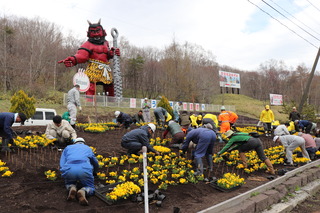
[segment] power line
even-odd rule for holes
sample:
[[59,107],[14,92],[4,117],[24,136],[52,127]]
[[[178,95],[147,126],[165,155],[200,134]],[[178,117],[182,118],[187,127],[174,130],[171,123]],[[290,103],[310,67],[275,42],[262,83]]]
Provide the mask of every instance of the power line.
[[318,47],[309,41],[305,38],[298,34],[298,33],[291,29],[286,25],[277,19],[275,18],[270,14],[261,8],[260,7],[249,0],[247,1],[252,4],[262,11],[263,12],[270,16],[270,17],[278,22],[292,32],[304,40],[311,45],[317,49],[318,49]]
[[[300,6],[292,4],[290,3],[292,3],[292,0],[286,0],[288,4],[289,2],[291,5],[290,4],[290,7],[299,11],[303,9],[303,8],[300,7]],[[319,24],[318,20],[311,16],[310,15],[309,13],[304,13],[305,17],[306,16],[318,25],[320,25],[320,22]]]
[[313,6],[314,8],[320,12],[320,9],[318,8],[308,0],[306,0],[309,4]]
[[317,32],[305,24],[299,20],[293,15],[286,10],[278,4],[272,0],[269,0],[272,2],[285,12],[292,17],[297,21],[306,27],[310,30],[319,35],[320,35],[320,33]]
[[290,19],[283,14],[271,5],[268,3],[264,1],[266,0],[260,0],[263,2],[268,6],[270,7],[285,18],[287,19],[296,26],[312,37],[317,40],[320,41],[319,39],[304,29],[295,23]]

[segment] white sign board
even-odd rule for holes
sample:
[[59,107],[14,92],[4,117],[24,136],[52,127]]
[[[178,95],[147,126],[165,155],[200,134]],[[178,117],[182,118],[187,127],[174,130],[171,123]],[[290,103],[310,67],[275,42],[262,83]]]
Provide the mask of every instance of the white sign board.
[[270,94],[270,104],[273,105],[283,105],[283,99],[282,95],[278,94]]
[[219,71],[219,77],[220,87],[241,88],[240,87],[240,74],[236,73],[227,72],[223,71]]
[[88,77],[84,72],[86,70],[82,69],[78,69],[78,71],[73,77],[73,85],[77,85],[76,84],[80,86],[80,87],[79,91],[81,92],[85,92],[89,89],[90,85],[90,81]]

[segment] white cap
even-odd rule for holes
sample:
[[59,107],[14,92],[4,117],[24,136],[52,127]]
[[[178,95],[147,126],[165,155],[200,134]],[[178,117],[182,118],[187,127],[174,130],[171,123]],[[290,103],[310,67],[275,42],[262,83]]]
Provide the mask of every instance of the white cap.
[[144,98],[144,100],[148,100],[148,98]]
[[168,126],[169,125],[175,122],[176,121],[171,120],[168,122]]
[[273,141],[276,142],[276,140],[280,137],[278,136],[274,136]]
[[151,128],[152,132],[155,132],[156,128],[155,124],[151,123],[150,123],[147,125]]
[[117,118],[120,114],[120,111],[115,111],[115,115]]
[[78,143],[82,142],[80,143],[85,143],[85,140],[81,137],[79,137],[75,139],[74,144]]
[[225,106],[221,106],[221,110],[225,110],[226,109]]

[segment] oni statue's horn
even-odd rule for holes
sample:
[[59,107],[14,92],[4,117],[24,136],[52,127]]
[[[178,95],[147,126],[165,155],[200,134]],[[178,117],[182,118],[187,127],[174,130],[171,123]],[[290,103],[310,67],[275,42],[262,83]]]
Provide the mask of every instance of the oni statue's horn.
[[100,25],[101,19],[101,17],[98,22],[98,25]]
[[93,24],[88,20],[87,21],[89,25],[91,25]]

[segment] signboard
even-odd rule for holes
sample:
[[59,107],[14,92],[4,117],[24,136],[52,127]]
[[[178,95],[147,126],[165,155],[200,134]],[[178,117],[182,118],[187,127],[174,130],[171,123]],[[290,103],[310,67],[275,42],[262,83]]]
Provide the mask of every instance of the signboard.
[[195,106],[195,110],[198,111],[200,110],[200,106],[199,103],[196,103]]
[[157,104],[156,101],[157,100],[151,100],[151,108],[154,109],[155,109]]
[[85,92],[89,89],[90,85],[90,81],[87,75],[84,73],[85,69],[81,68],[79,68],[77,73],[73,76],[73,85],[74,85],[78,84],[80,87],[79,91],[81,92]]
[[205,111],[205,104],[201,104],[201,107],[202,111]]
[[278,94],[270,94],[270,104],[273,105],[283,105],[283,99],[282,95]]
[[190,111],[194,110],[194,106],[193,103],[189,103],[189,107]]
[[219,71],[219,77],[220,87],[241,88],[240,87],[240,74],[236,73],[227,72],[223,71]]
[[136,99],[134,98],[130,98],[130,108],[136,108]]
[[187,103],[184,103],[182,104],[184,112],[186,109],[187,111]]

